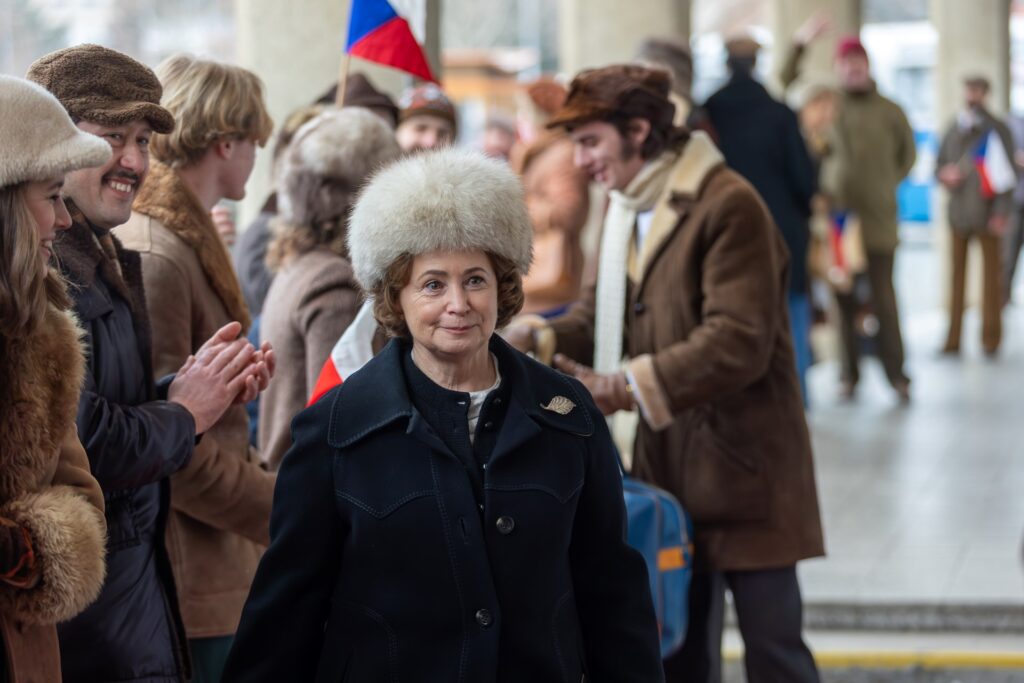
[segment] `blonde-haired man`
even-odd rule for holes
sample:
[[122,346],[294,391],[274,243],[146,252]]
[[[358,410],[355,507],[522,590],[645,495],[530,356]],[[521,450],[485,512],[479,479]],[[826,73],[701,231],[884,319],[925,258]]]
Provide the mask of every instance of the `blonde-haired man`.
[[[163,62],[155,71],[163,86],[162,104],[179,122],[172,132],[154,135],[149,147],[155,159],[147,181],[135,201],[130,221],[114,231],[127,247],[141,252],[143,281],[153,330],[154,373],[159,377],[196,352],[197,342],[229,321],[238,320],[246,331],[251,320],[228,254],[211,219],[210,209],[223,198],[241,200],[254,163],[256,147],[265,145],[272,129],[259,78],[246,69],[178,54]],[[262,469],[249,445],[249,423],[243,404],[231,406],[198,444],[191,464],[172,477],[167,542],[193,664],[193,681],[218,681],[263,547],[269,542],[269,518],[275,476]],[[275,358],[268,344],[261,349],[272,372]]]

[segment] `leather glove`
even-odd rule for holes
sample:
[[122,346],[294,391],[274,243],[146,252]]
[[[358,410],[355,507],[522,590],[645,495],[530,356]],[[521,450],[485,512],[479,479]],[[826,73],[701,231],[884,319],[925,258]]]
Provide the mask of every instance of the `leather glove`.
[[620,410],[632,410],[635,404],[625,374],[621,372],[615,373],[597,373],[590,367],[575,361],[562,354],[554,354],[554,364],[556,368],[574,377],[583,383],[590,392],[598,407],[605,416],[610,415]]

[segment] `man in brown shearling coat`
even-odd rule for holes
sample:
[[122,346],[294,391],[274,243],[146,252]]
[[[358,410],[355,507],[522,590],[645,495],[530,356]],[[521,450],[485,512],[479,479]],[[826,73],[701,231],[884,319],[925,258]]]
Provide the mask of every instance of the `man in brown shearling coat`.
[[557,350],[555,364],[585,382],[605,414],[638,408],[642,416],[635,445],[633,475],[674,492],[693,517],[696,533],[696,569],[690,595],[690,625],[686,644],[664,664],[668,681],[719,681],[724,588],[732,590],[745,649],[748,681],[818,681],[817,670],[801,635],[801,601],[795,562],[824,554],[810,444],[797,379],[786,305],[788,253],[762,201],[744,180],[725,167],[722,156],[704,134],[673,127],[667,74],[637,66],[612,66],[578,75],[566,103],[549,125],[567,128],[575,144],[575,162],[611,193],[603,234],[597,286],[564,316],[547,323],[537,320],[510,328],[508,338],[519,347],[543,354]]

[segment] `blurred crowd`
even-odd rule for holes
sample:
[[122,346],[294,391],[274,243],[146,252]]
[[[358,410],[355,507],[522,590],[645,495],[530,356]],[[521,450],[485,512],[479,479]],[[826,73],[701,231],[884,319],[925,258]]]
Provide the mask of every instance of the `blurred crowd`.
[[[901,108],[875,88],[868,51],[854,35],[839,39],[834,58],[837,85],[804,88],[795,112],[758,80],[758,41],[740,34],[725,41],[729,80],[702,104],[691,99],[692,57],[685,44],[652,38],[638,48],[635,62],[585,71],[566,82],[549,75],[522,85],[517,112],[491,111],[475,152],[455,150],[459,109],[436,83],[416,84],[395,101],[358,72],[274,125],[259,77],[237,66],[176,54],[152,70],[124,54],[91,44],[40,56],[24,79],[0,77],[0,411],[0,630],[8,680],[129,681],[316,680],[442,680],[719,680],[725,589],[733,593],[750,681],[818,681],[814,660],[803,640],[796,562],[825,553],[805,410],[813,322],[834,314],[841,348],[840,396],[854,400],[865,349],[878,357],[899,403],[911,401],[893,272],[899,237],[896,190],[917,159],[913,132]],[[982,347],[995,357],[1024,231],[1024,120],[1002,121],[985,104],[991,87],[983,73],[964,80],[963,105],[943,135],[934,175],[949,194],[950,322],[942,353],[960,353],[968,245],[976,240],[983,254]],[[661,662],[652,595],[621,535],[624,522],[614,436],[634,476],[674,493],[694,520],[696,568],[689,596],[690,632],[682,648]],[[274,190],[243,231],[224,202],[243,198],[259,147],[270,147]],[[831,28],[815,15],[795,34],[779,76],[786,88],[798,78],[805,49]],[[363,315],[377,320],[356,343],[374,360],[352,383],[339,354]],[[421,456],[447,452],[472,495],[458,499],[445,466]],[[638,415],[609,436],[601,416]]]

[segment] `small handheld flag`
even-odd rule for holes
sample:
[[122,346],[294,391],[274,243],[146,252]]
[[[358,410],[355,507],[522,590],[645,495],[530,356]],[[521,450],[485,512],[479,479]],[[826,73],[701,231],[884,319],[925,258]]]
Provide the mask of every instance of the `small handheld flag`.
[[387,0],[352,0],[346,47],[346,53],[369,61],[396,68],[428,81],[438,82],[432,72],[421,47],[412,32],[407,20],[398,14]]
[[373,315],[373,300],[367,300],[358,311],[356,316],[335,345],[320,374],[311,394],[307,407],[315,403],[325,394],[340,384],[373,357],[372,341],[377,328],[377,322]]
[[1016,184],[1016,176],[1011,162],[1002,140],[995,130],[990,130],[987,134],[983,135],[974,155],[974,164],[979,176],[981,195],[986,199],[991,199],[996,196],[1012,190]]

